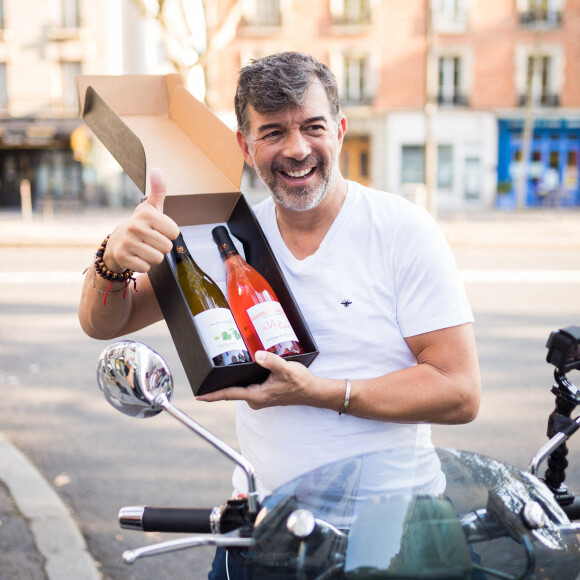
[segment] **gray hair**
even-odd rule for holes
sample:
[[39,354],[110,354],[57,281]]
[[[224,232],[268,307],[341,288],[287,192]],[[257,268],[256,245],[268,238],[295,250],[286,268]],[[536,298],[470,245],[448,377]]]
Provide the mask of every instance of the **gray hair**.
[[277,113],[293,105],[301,106],[305,103],[306,93],[313,79],[317,79],[323,84],[329,102],[331,117],[337,124],[342,116],[336,79],[328,67],[311,56],[295,52],[283,52],[252,61],[241,69],[235,97],[235,109],[239,131],[247,136],[249,132],[249,122],[248,105],[261,114]]

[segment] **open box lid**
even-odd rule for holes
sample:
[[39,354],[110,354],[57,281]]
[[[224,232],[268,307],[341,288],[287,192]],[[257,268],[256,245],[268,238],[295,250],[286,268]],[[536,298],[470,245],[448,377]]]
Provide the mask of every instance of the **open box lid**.
[[187,92],[178,74],[165,75],[130,75],[112,76],[82,75],[77,78],[81,116],[86,124],[111,153],[132,180],[145,195],[149,192],[148,172],[151,168],[160,167],[167,178],[168,196],[239,192],[244,161],[234,133],[203,104]]

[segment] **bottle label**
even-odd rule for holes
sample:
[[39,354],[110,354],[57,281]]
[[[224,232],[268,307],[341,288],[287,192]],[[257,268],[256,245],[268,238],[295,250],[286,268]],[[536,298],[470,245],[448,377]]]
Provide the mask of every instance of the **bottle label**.
[[226,308],[213,308],[204,311],[195,316],[194,319],[209,357],[213,358],[227,352],[231,351],[240,350],[247,351],[245,344],[236,325],[230,310]]
[[285,341],[298,341],[296,336],[280,304],[276,301],[269,301],[259,303],[249,308],[247,311],[262,344],[265,350]]

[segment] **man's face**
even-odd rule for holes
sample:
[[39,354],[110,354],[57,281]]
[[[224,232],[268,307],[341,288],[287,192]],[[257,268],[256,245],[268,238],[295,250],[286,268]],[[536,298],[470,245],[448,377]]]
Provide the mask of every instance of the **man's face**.
[[279,113],[269,114],[260,114],[250,107],[249,112],[250,128],[247,138],[238,132],[238,140],[247,163],[254,168],[274,197],[282,206],[295,211],[305,211],[316,207],[326,196],[332,185],[335,175],[338,171],[338,158],[346,126],[344,118],[337,124],[331,117],[328,100],[324,88],[317,79],[310,84],[304,107],[293,106]]

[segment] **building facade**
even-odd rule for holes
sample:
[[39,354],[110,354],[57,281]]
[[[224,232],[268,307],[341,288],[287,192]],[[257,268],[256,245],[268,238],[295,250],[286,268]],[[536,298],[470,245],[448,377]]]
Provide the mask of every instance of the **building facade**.
[[[340,161],[345,176],[376,188],[399,193],[429,207],[430,211],[489,207],[580,206],[579,162],[580,114],[580,0],[273,0],[204,0],[208,50],[203,54],[206,104],[234,129],[233,98],[239,68],[251,59],[283,50],[304,51],[327,63],[337,76],[348,127]],[[75,78],[79,74],[173,73],[164,51],[158,23],[144,18],[136,9],[137,0],[0,0],[0,209],[20,206],[23,192],[31,191],[33,207],[133,204],[136,190],[118,166],[79,120]],[[243,191],[253,202],[266,195],[258,177],[248,167],[244,174]],[[201,0],[167,0],[167,20],[183,18],[183,9]]]
[[146,21],[139,17],[131,0],[110,0],[95,2],[91,0],[0,0],[0,209],[21,208],[23,195],[29,195],[34,211],[52,211],[59,208],[74,209],[90,204],[99,205],[120,204],[133,194],[133,187],[112,158],[91,137],[79,117],[76,77],[80,74],[105,74],[169,72],[155,50],[155,41],[149,51],[144,48],[142,39],[156,36]]
[[[578,126],[580,114],[580,0],[408,0],[403,3],[396,0],[245,0],[234,39],[208,56],[207,96],[211,107],[227,116],[231,114],[237,71],[247,60],[282,50],[309,52],[330,66],[338,78],[348,128],[340,163],[347,176],[377,188],[401,193],[429,206],[431,210],[488,207],[516,207],[523,186],[523,205],[580,205],[580,186],[578,180]],[[232,10],[233,0],[209,2],[208,17],[209,33]],[[259,196],[259,180],[246,175],[245,188]],[[521,163],[526,149],[531,163]]]

